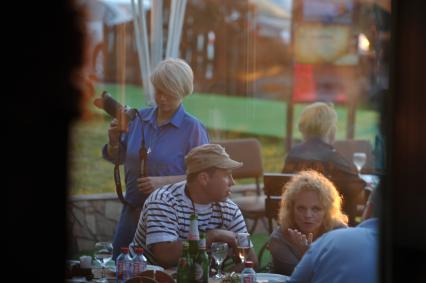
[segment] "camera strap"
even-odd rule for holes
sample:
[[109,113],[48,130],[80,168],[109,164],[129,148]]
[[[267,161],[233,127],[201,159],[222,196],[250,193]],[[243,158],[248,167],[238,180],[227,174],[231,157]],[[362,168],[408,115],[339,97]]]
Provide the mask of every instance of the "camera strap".
[[[118,198],[123,204],[133,207],[133,205],[132,205],[126,200],[125,199],[122,192],[121,182],[119,165],[120,165],[118,161],[117,162],[116,160],[114,167],[114,175],[115,187]],[[118,158],[116,159],[118,160]]]
[[[119,200],[124,204],[129,206],[133,208],[137,208],[136,206],[130,203],[124,198],[122,190],[120,172],[120,159],[121,143],[119,143],[118,152],[118,156],[115,160],[114,165],[114,179],[116,192]],[[144,129],[142,121],[142,117],[141,119],[140,115],[138,110],[135,111],[140,121],[142,130],[141,137],[141,147],[139,151],[140,162],[141,168],[140,172],[142,177],[146,177],[147,175],[147,152],[145,144]]]

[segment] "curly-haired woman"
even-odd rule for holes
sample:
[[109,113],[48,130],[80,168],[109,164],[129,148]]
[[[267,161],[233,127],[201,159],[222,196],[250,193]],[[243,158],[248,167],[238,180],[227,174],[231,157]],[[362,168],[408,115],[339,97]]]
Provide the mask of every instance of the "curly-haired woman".
[[342,201],[341,197],[332,182],[330,181],[320,173],[313,170],[309,170],[300,172],[296,175],[285,185],[279,213],[279,226],[272,232],[269,242],[269,249],[272,256],[273,272],[287,275],[291,275],[295,267],[312,242],[326,232],[338,228],[347,227],[348,218],[342,211],[341,207]]

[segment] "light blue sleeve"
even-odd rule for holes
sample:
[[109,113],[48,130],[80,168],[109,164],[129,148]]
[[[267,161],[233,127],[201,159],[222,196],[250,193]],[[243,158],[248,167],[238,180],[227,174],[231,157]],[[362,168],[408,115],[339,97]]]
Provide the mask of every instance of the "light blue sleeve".
[[321,252],[322,246],[321,242],[321,238],[312,243],[309,249],[303,256],[299,263],[296,266],[290,278],[286,283],[305,283],[312,282],[317,255]]

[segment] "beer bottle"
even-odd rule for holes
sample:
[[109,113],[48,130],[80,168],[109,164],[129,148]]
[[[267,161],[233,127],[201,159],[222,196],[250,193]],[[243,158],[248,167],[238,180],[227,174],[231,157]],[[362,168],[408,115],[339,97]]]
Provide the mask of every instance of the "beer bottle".
[[182,240],[182,245],[183,249],[182,254],[178,261],[177,270],[177,283],[185,283],[192,282],[191,277],[192,269],[193,265],[192,260],[189,253],[189,245],[188,241],[184,240],[183,242]]
[[198,216],[195,214],[191,214],[190,219],[190,223],[188,239],[189,245],[189,252],[192,259],[195,260],[198,254],[199,239],[198,220]]
[[194,271],[195,282],[200,283],[208,283],[210,267],[209,262],[209,258],[206,249],[206,235],[204,232],[200,232],[199,248],[198,255],[194,264],[195,268],[194,267],[195,273]]

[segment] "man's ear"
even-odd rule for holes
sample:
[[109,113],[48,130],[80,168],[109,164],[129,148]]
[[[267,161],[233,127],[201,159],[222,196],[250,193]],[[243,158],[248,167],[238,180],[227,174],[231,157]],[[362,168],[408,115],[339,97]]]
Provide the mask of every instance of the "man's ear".
[[199,173],[197,177],[198,181],[202,186],[206,186],[209,181],[210,177],[208,173],[206,172],[203,172]]

